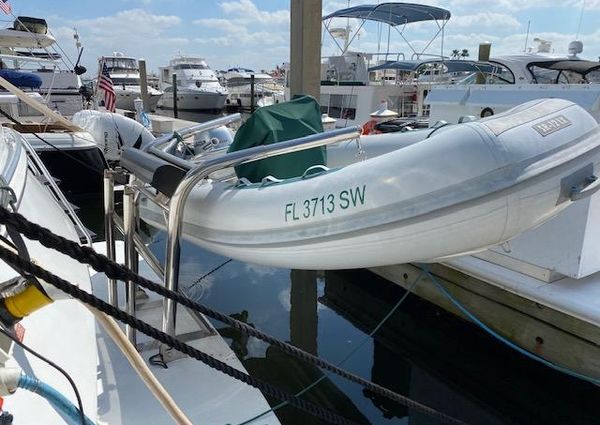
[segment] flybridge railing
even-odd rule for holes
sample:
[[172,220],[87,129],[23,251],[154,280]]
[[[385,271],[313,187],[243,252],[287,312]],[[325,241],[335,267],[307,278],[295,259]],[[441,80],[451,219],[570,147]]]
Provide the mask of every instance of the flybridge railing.
[[[137,265],[137,256],[141,255],[164,280],[165,287],[173,291],[179,291],[179,270],[181,250],[180,242],[182,234],[183,218],[184,209],[192,189],[201,181],[216,171],[267,158],[358,138],[361,133],[361,127],[355,126],[268,145],[259,146],[214,157],[192,161],[182,159],[160,148],[161,146],[171,147],[171,140],[166,137],[146,149],[147,153],[186,171],[170,198],[152,193],[152,188],[140,180],[133,174],[128,175],[129,183],[124,186],[124,221],[114,216],[114,205],[110,200],[114,199],[114,185],[113,174],[108,173],[105,179],[105,207],[107,254],[111,261],[115,259],[113,223],[123,232],[125,244],[125,265],[134,270]],[[159,206],[165,215],[167,232],[166,253],[164,270],[158,266],[158,261],[141,242],[141,238],[136,232],[136,221],[139,216],[138,203],[141,196]],[[163,299],[162,331],[175,336],[177,311],[175,302],[170,299]],[[185,135],[222,125],[222,118],[178,132],[178,136]],[[135,286],[129,281],[127,292],[127,311],[135,316]],[[109,282],[109,302],[117,304],[116,282]],[[171,351],[161,346],[161,353],[166,361],[172,359]],[[127,336],[135,344],[135,333],[127,328]]]

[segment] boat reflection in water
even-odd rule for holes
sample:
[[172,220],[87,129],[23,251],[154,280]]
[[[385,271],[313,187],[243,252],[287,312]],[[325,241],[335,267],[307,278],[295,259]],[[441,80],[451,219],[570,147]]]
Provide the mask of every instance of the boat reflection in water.
[[[478,328],[450,314],[415,296],[410,296],[373,337],[373,361],[371,379],[377,383],[472,424],[587,424],[596,423],[600,410],[600,390],[596,387],[551,370],[524,357],[494,340]],[[324,295],[319,300],[364,332],[370,333],[393,307],[405,291],[366,271],[326,272]],[[407,418],[410,425],[435,423],[431,419],[372,393],[364,391],[386,418]],[[432,284],[422,280],[419,285]]]

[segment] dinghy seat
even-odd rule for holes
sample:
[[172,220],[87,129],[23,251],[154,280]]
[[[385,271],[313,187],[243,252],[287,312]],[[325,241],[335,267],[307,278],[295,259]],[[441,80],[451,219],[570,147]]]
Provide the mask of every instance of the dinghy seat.
[[[257,146],[272,144],[323,132],[322,117],[318,102],[312,96],[299,96],[290,101],[259,108],[238,130],[228,151],[233,152]],[[316,165],[326,165],[326,149],[321,147],[310,149],[278,156],[240,165],[235,167],[237,178],[245,178],[251,182],[256,183],[261,182],[265,177],[270,176],[280,179],[299,177],[309,168]]]
[[146,152],[133,148],[129,148],[124,150],[121,158],[120,165],[127,170],[132,173],[140,180],[151,185],[166,196],[171,197],[186,173],[186,170]]

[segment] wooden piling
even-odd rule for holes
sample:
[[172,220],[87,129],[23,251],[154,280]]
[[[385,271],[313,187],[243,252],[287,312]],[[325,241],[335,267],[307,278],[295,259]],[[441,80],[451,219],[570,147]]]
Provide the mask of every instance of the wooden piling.
[[176,74],[173,74],[172,77],[173,97],[173,114],[174,118],[178,118],[177,97],[177,78]]

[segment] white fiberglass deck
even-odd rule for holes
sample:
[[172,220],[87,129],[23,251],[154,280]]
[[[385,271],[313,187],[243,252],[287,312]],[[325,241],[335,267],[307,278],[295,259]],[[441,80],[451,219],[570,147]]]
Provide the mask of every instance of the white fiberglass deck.
[[[260,391],[215,370],[191,358],[186,357],[169,363],[167,369],[149,365],[152,371],[188,417],[195,424],[238,424],[270,408]],[[98,327],[97,333],[99,364],[98,384],[99,388],[98,401],[99,419],[110,424],[147,425],[172,423],[172,420],[139,378],[120,351],[104,331]],[[177,334],[189,344],[239,370],[245,371],[239,360],[218,333],[203,319],[197,320],[183,308],[178,308]],[[162,304],[158,296],[150,295],[149,299],[138,302],[138,312],[137,317],[159,328],[162,315]],[[138,334],[137,344],[145,346],[141,353],[145,360],[159,351],[153,342],[142,334]],[[92,277],[95,294],[103,298],[106,296],[107,283],[104,274],[97,274]],[[275,415],[271,413],[255,422],[259,424],[280,424]],[[140,265],[141,274],[158,281],[143,261]],[[117,261],[122,260],[123,244],[117,241]],[[119,302],[124,302],[124,284],[120,281]],[[95,244],[95,249],[99,252],[105,251],[105,243]]]

